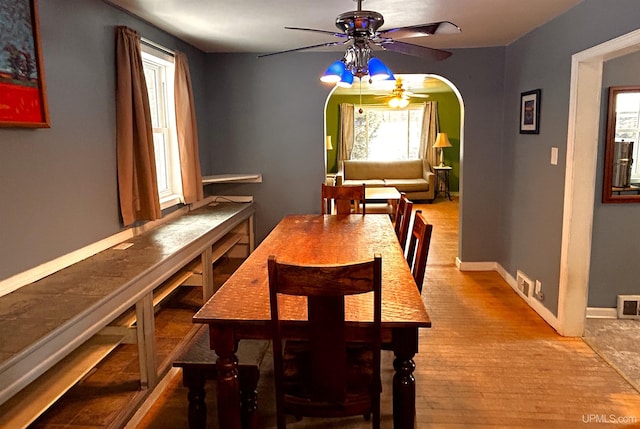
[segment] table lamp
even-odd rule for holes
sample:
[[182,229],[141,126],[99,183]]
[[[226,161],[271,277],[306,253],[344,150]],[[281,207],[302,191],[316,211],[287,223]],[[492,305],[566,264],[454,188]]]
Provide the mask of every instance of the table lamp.
[[439,148],[440,152],[440,162],[439,167],[443,167],[445,166],[443,156],[443,148],[448,147],[452,147],[452,146],[449,141],[446,133],[438,133],[436,139],[435,143],[433,145],[434,148]]
[[330,135],[327,135],[325,139],[325,149],[328,150],[332,150],[333,148],[332,143],[332,139]]

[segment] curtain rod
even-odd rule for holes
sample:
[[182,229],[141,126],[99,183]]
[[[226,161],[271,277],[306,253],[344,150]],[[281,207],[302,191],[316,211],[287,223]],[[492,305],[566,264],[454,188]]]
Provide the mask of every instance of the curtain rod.
[[154,42],[145,38],[141,37],[141,43],[143,43],[146,45],[159,50],[171,56],[175,56],[175,51],[174,51]]

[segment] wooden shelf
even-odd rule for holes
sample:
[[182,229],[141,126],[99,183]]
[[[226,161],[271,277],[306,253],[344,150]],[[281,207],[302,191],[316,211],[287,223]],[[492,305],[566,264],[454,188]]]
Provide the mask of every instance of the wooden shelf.
[[[166,364],[159,371],[155,362],[157,355],[153,339],[154,331],[154,306],[158,305],[178,287],[196,274],[202,279],[197,283],[203,287],[203,300],[211,296],[213,274],[210,265],[202,266],[201,261],[219,257],[247,244],[249,253],[253,248],[253,218],[255,210],[254,204],[229,204],[217,203],[215,208],[208,203],[198,208],[191,210],[126,239],[133,244],[125,250],[106,249],[74,263],[74,274],[61,281],[56,271],[40,280],[40,288],[50,284],[58,286],[61,294],[93,298],[75,318],[63,319],[45,336],[30,332],[24,333],[30,345],[0,360],[0,428],[25,428],[85,375],[112,350],[119,344],[138,344],[141,390],[139,395],[143,400],[155,386]],[[91,273],[100,273],[102,296],[96,296],[76,291]],[[28,315],[33,320],[43,317],[34,307]],[[28,284],[21,287],[27,292],[32,286]],[[135,320],[135,329],[130,329]]]
[[262,174],[221,174],[217,175],[204,176],[202,179],[203,184],[222,183],[262,183]]
[[72,386],[88,373],[91,369],[115,348],[122,341],[122,337],[102,335],[96,335],[82,345],[5,403],[0,408],[0,428],[25,428]]

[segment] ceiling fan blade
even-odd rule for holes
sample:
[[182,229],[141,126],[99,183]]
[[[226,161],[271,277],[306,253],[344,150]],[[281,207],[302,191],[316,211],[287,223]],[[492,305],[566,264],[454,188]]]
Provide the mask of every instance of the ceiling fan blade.
[[332,35],[339,38],[346,38],[347,36],[346,34],[338,32],[332,31],[323,30],[307,28],[295,27],[290,27],[286,26],[283,28],[291,30],[307,31],[320,33]]
[[259,58],[276,55],[286,53],[299,51],[312,49],[320,47],[328,47],[345,44],[347,42],[335,42],[330,42],[313,45],[291,49],[275,52],[263,54],[258,55],[258,59]]
[[428,59],[443,60],[451,56],[453,54],[447,51],[401,42],[391,39],[387,39],[376,43],[376,44],[387,50],[405,54]]
[[386,37],[392,37],[396,39],[418,37],[429,36],[435,34],[454,34],[460,32],[461,30],[458,26],[448,21],[439,22],[402,27],[401,27],[379,31],[379,35]]

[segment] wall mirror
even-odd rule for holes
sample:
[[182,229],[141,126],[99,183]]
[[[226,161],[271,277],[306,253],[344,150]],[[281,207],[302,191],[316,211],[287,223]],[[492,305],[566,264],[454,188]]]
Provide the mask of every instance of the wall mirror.
[[608,103],[607,128],[606,132],[603,186],[603,203],[627,203],[640,202],[640,163],[639,156],[640,143],[639,139],[640,131],[640,86],[614,86],[609,88]]

